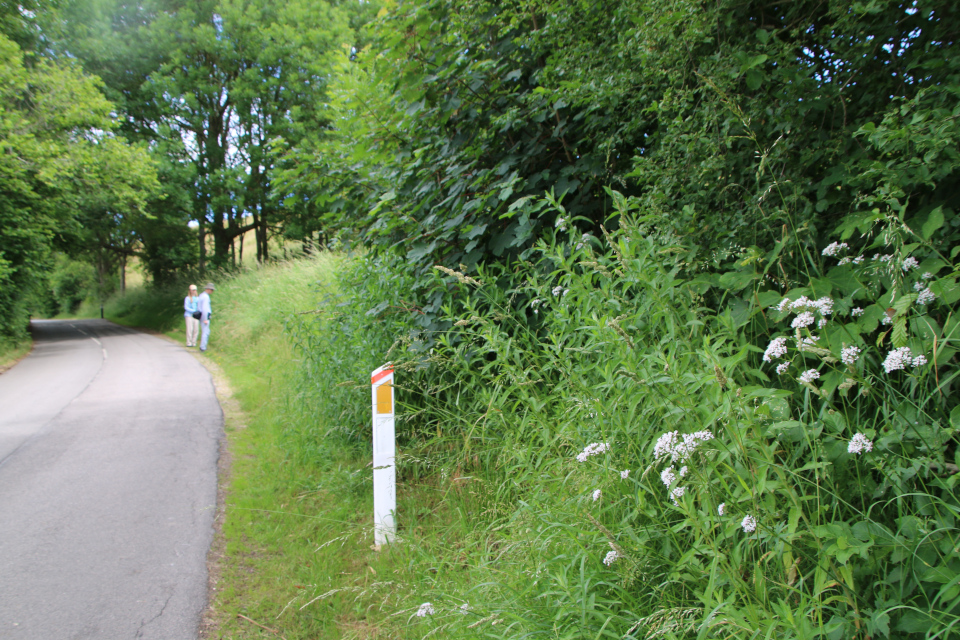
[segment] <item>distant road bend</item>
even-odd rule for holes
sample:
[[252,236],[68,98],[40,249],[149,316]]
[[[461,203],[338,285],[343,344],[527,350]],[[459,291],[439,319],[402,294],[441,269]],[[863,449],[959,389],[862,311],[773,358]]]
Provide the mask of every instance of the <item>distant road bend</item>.
[[196,359],[176,344],[101,320],[33,322],[35,348],[29,356],[0,377],[0,639],[24,640],[125,639],[194,640],[207,599],[206,555],[212,539],[216,500],[217,460],[223,420],[210,375]]

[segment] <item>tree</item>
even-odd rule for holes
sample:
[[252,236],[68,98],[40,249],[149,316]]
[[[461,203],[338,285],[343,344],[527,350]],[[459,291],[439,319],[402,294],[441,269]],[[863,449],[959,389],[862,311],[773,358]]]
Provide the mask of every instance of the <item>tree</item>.
[[43,287],[53,248],[84,251],[95,236],[98,250],[117,250],[122,246],[117,237],[99,233],[93,230],[117,228],[140,210],[147,194],[157,186],[153,168],[144,151],[131,147],[113,133],[115,126],[111,104],[103,97],[96,79],[85,75],[73,64],[31,55],[30,66],[25,65],[25,53],[11,40],[0,34],[0,85],[0,145],[5,153],[0,154],[0,305],[0,335],[17,338],[23,335],[28,320],[30,297]]
[[282,138],[288,145],[323,123],[322,111],[333,52],[354,41],[347,12],[332,4],[302,0],[280,3],[228,0],[185,3],[167,0],[130,4],[112,0],[98,0],[92,3],[74,2],[66,13],[66,49],[83,60],[86,67],[103,75],[110,94],[125,111],[126,128],[156,145],[155,152],[168,153],[169,162],[188,162],[192,169],[175,173],[193,181],[183,186],[191,201],[191,214],[199,223],[199,266],[206,268],[207,236],[212,236],[212,266],[222,268],[236,261],[235,240],[255,229],[257,258],[268,260],[268,235],[284,226],[288,213],[283,198],[271,198],[274,163],[271,144]]

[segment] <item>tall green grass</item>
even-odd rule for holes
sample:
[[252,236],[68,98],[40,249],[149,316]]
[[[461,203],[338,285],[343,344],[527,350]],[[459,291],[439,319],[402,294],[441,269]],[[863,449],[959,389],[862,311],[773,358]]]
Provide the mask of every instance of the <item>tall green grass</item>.
[[[960,602],[956,434],[960,421],[955,385],[957,271],[949,261],[896,243],[859,249],[895,257],[839,265],[844,256],[807,255],[809,276],[792,274],[783,288],[768,284],[788,246],[772,247],[732,273],[689,275],[689,250],[639,217],[629,201],[619,200],[624,223],[615,234],[585,237],[570,225],[521,264],[467,274],[437,271],[430,281],[446,304],[445,330],[427,335],[415,320],[427,302],[408,298],[407,273],[382,259],[329,257],[262,269],[218,282],[210,351],[230,377],[250,422],[229,428],[235,469],[228,502],[222,588],[215,600],[222,638],[273,636],[259,624],[291,638],[755,638],[946,638],[956,636]],[[399,404],[398,544],[373,550],[368,373],[388,359],[395,363]],[[908,348],[912,355],[903,370],[890,368],[890,351]],[[697,436],[687,450],[669,452],[672,433]],[[802,297],[832,300],[830,313],[811,302],[780,311]],[[917,269],[901,268],[912,252],[921,257]],[[844,363],[845,349],[858,347],[857,359]],[[814,321],[791,326],[806,311]],[[769,346],[782,337],[785,354]]]
[[[624,224],[618,232],[597,238],[573,232],[543,244],[527,263],[475,273],[436,274],[435,286],[449,301],[449,330],[425,336],[402,310],[416,309],[415,301],[402,300],[403,276],[372,262],[340,276],[351,288],[326,304],[323,317],[294,329],[306,359],[304,390],[326,400],[322,421],[310,429],[294,422],[286,436],[298,444],[302,465],[321,464],[331,445],[365,450],[367,388],[362,378],[381,354],[395,361],[403,416],[399,462],[401,492],[418,498],[399,507],[401,547],[412,563],[391,583],[392,600],[355,585],[353,576],[329,584],[354,594],[354,605],[396,636],[543,638],[767,637],[788,638],[955,637],[960,617],[956,432],[960,423],[955,394],[958,290],[956,266],[922,247],[900,243],[889,229],[847,256],[804,254],[804,272],[782,275],[781,253],[808,250],[790,236],[775,248],[747,250],[738,270],[690,277],[690,249],[637,216],[629,201],[617,199]],[[671,434],[702,434],[691,453],[662,454]],[[891,352],[910,349],[905,367],[891,368]],[[354,542],[369,530],[343,527],[342,539]],[[426,601],[433,614],[412,615]],[[353,356],[365,366],[358,371],[347,366]],[[785,354],[769,345],[782,337]]]

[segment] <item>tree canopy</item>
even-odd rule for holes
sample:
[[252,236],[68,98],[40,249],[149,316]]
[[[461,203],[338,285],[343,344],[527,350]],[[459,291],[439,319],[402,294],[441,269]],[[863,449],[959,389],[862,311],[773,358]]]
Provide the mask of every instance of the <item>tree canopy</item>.
[[[127,247],[128,219],[141,214],[147,199],[158,188],[154,166],[144,149],[128,145],[116,132],[116,121],[112,105],[103,96],[98,78],[84,74],[73,61],[52,59],[29,49],[25,50],[5,34],[0,34],[0,93],[0,144],[3,148],[0,172],[0,336],[17,338],[25,332],[32,299],[43,287],[54,249],[94,256],[102,270]],[[5,22],[16,36],[31,31],[32,21],[22,16],[22,21]],[[18,38],[29,45],[30,39]]]

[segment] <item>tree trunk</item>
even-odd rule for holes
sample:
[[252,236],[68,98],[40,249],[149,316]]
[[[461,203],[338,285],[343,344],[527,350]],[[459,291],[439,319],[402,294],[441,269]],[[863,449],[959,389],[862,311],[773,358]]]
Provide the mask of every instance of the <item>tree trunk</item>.
[[204,217],[198,215],[198,220],[199,224],[198,228],[199,242],[199,271],[200,279],[203,279],[205,275],[206,249],[206,230]]

